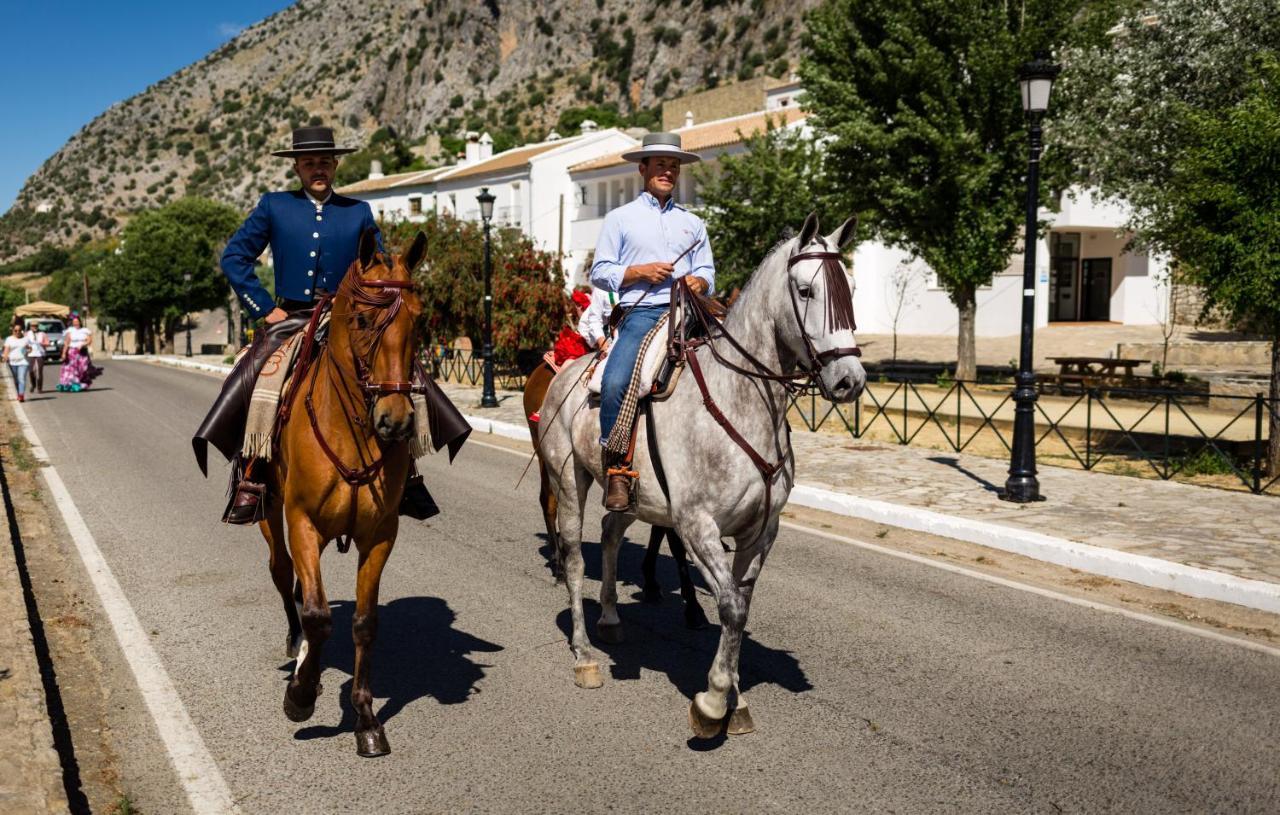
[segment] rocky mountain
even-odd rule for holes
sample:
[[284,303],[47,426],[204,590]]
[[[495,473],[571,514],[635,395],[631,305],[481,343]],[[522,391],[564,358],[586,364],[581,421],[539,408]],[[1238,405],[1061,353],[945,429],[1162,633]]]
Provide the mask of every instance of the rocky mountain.
[[796,62],[804,12],[819,0],[303,0],[249,28],[204,58],[106,110],[75,135],[28,180],[10,211],[0,221],[0,259],[21,257],[43,242],[67,244],[110,235],[133,212],[185,195],[203,195],[247,208],[261,191],[286,184],[288,164],[269,152],[287,146],[289,128],[308,123],[333,124],[343,142],[362,147],[380,130],[406,144],[443,144],[446,152],[466,130],[490,130],[498,147],[543,138],[565,113],[588,107],[615,111],[621,123],[657,125],[656,111],[664,98],[759,74],[784,75]]

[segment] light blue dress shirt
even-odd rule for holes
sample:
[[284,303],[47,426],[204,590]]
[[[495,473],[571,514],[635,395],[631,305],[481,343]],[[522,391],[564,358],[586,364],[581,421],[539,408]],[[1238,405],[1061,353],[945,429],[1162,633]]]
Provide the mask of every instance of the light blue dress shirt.
[[[649,192],[642,192],[636,199],[609,212],[605,218],[596,246],[590,277],[592,285],[607,291],[619,292],[621,305],[628,306],[643,300],[644,305],[665,305],[669,303],[672,280],[691,273],[707,282],[707,294],[714,292],[714,260],[703,221],[670,199],[663,207]],[[677,263],[671,277],[656,285],[641,281],[622,287],[626,267],[654,262],[671,262],[696,242],[697,246]]]

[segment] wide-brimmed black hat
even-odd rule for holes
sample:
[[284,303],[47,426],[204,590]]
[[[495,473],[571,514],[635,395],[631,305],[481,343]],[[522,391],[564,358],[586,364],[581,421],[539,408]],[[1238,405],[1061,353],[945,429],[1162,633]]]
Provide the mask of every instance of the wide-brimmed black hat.
[[356,148],[336,147],[332,128],[321,126],[309,126],[294,129],[292,133],[292,148],[287,150],[273,151],[272,155],[280,157],[295,157],[320,154],[343,155],[356,152]]

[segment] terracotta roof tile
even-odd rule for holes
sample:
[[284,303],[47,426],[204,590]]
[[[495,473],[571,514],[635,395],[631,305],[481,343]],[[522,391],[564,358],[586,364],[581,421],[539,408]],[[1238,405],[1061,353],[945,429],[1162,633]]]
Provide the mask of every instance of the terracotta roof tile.
[[444,176],[440,180],[450,180],[497,173],[526,165],[533,157],[569,143],[576,136],[552,141],[512,148],[497,154],[486,160],[470,165],[458,168]]
[[339,194],[345,195],[383,191],[397,187],[410,186],[428,183],[438,176],[449,170],[454,169],[453,165],[427,170],[419,170],[402,173],[387,175],[381,178],[371,179],[366,178],[352,184],[336,189]]
[[[701,152],[742,142],[746,138],[765,130],[767,120],[778,126],[789,125],[806,118],[806,113],[796,106],[769,111],[760,111],[755,113],[718,120],[673,131],[681,136],[682,149],[692,152]],[[569,168],[571,173],[608,168],[625,163],[622,154],[636,148],[629,148],[618,153],[577,164]]]

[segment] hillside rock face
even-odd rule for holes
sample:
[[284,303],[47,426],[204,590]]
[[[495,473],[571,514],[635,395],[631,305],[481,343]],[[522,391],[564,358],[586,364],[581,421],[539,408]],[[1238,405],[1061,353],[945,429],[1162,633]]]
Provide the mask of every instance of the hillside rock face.
[[303,0],[249,28],[216,51],[100,114],[43,164],[24,186],[10,212],[0,219],[0,260],[27,254],[43,241],[65,244],[109,235],[132,213],[186,195],[203,195],[248,209],[260,192],[287,184],[288,161],[271,157],[270,150],[287,147],[289,128],[309,123],[333,124],[341,142],[361,147],[378,128],[390,126],[403,141],[420,141],[432,133],[454,138],[468,129],[502,130],[541,140],[564,109],[612,103],[624,114],[655,107],[665,98],[766,72],[781,76],[795,65],[804,13],[819,0],[553,0]]

